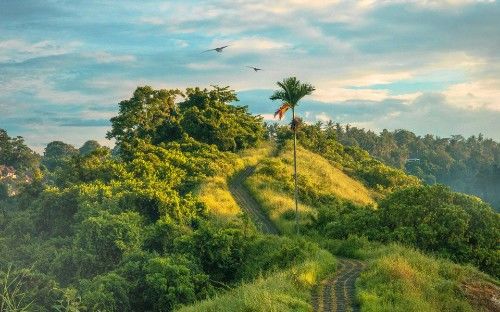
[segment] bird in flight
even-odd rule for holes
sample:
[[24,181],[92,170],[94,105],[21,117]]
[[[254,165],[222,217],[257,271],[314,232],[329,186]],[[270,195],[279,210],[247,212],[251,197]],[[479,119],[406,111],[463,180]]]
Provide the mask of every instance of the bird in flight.
[[256,72],[257,72],[263,69],[254,67],[251,66],[245,66],[252,69]]
[[221,53],[223,50],[224,49],[228,47],[230,45],[225,45],[227,46],[218,47],[213,49],[209,49],[202,52],[201,53],[212,51],[217,51],[215,52]]

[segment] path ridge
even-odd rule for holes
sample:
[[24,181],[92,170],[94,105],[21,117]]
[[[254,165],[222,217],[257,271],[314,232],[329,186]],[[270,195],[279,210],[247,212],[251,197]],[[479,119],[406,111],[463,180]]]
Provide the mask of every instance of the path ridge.
[[[362,261],[354,259],[342,258],[337,258],[340,263],[335,275],[322,281],[318,286],[313,289],[312,298],[313,310],[316,312],[356,312],[360,311],[359,306],[355,304],[355,281],[359,276],[365,265]],[[262,210],[259,204],[248,191],[244,184],[245,180],[255,172],[255,166],[249,166],[237,173],[229,182],[229,189],[237,204],[247,213],[258,228],[264,233],[278,235],[280,234],[279,230]]]
[[262,211],[260,206],[244,185],[244,181],[255,171],[255,166],[249,166],[235,175],[229,182],[229,189],[238,205],[248,214],[255,224],[263,233],[279,235],[279,231],[266,214]]

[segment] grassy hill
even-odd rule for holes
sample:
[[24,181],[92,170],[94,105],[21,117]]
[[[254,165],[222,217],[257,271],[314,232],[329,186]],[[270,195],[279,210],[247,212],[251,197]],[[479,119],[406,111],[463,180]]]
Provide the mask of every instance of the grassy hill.
[[[333,239],[309,230],[316,225],[314,220],[325,210],[335,211],[340,205],[351,204],[360,211],[376,209],[379,202],[388,194],[355,175],[352,170],[300,146],[298,150],[298,170],[300,197],[301,226],[308,240],[314,241],[333,254],[362,259],[369,263],[357,283],[358,298],[363,311],[495,311],[495,302],[500,290],[498,280],[483,273],[471,266],[458,264],[399,244],[387,244],[372,242],[354,235],[345,240]],[[310,307],[310,288],[300,286],[290,273],[301,266],[296,266],[284,271],[280,271],[234,288],[226,293],[195,305],[183,308],[179,311],[308,311]],[[293,234],[294,219],[292,150],[288,148],[273,151],[272,146],[268,145],[263,149],[256,149],[247,152],[246,157],[252,159],[251,165],[256,165],[255,173],[247,179],[246,185],[256,199],[283,233]],[[234,201],[229,204],[231,196],[227,188],[228,176],[218,178],[221,184],[217,185],[210,181],[202,187],[204,196],[211,194],[223,194],[229,201],[214,201],[212,212],[223,214],[230,205],[233,217],[240,212]],[[405,184],[394,186],[405,189]],[[269,157],[263,157],[264,150]]]
[[[429,186],[397,169],[385,165],[361,149],[340,144],[332,132],[318,125],[301,125],[299,133],[298,166],[300,213],[300,236],[293,231],[295,217],[293,198],[294,189],[289,127],[277,127],[266,129],[260,117],[249,114],[246,108],[229,105],[237,96],[229,88],[187,89],[184,101],[175,105],[174,99],[179,90],[156,90],[139,86],[130,100],[120,102],[120,114],[112,119],[112,130],[108,136],[115,138],[118,145],[114,152],[98,146],[85,153],[63,142],[50,142],[37,166],[42,171],[13,195],[0,200],[0,311],[14,306],[35,311],[191,311],[311,311],[311,290],[321,281],[319,288],[332,280],[332,273],[345,278],[346,260],[334,256],[363,259],[367,267],[357,282],[357,297],[363,311],[470,311],[481,308],[498,311],[500,264],[500,217],[480,199],[454,192],[443,186]],[[238,205],[254,217],[261,214],[260,206],[281,231],[282,235],[263,235]],[[243,188],[243,179],[254,198]],[[230,193],[237,194],[237,203]]]
[[227,167],[225,171],[221,172],[217,175],[208,177],[200,184],[195,193],[206,206],[209,212],[213,218],[226,221],[231,221],[238,217],[241,211],[231,194],[228,185],[228,181],[237,171],[241,170],[246,166],[251,166],[255,165],[271,154],[273,147],[272,143],[266,142],[254,148],[247,149],[237,154],[233,155],[231,165]]
[[[327,159],[300,147],[297,151],[298,167],[298,177],[300,185],[300,202],[299,207],[302,223],[306,224],[310,218],[316,214],[319,207],[327,204],[329,199],[337,198],[360,205],[376,205],[375,198],[379,196],[377,192],[368,188],[360,181],[349,176],[341,170],[335,167]],[[257,165],[256,173],[248,179],[246,185],[250,191],[283,233],[290,233],[294,222],[293,181],[293,153],[289,150],[285,150],[272,157],[267,158]]]

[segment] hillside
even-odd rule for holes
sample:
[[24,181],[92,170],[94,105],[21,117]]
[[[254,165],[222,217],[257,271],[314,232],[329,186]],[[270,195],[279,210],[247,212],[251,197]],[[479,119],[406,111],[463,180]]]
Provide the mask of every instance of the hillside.
[[[33,152],[20,139],[3,135],[1,166],[8,166],[33,178],[17,183],[15,193],[4,191],[0,200],[0,311],[243,311],[311,311],[321,297],[327,306],[333,306],[335,298],[327,294],[337,278],[345,278],[342,283],[352,285],[361,268],[365,268],[353,289],[337,288],[351,301],[348,306],[360,305],[362,311],[472,311],[474,306],[492,307],[498,297],[500,216],[478,198],[454,192],[441,185],[428,185],[398,169],[386,165],[360,148],[342,145],[332,132],[317,125],[300,125],[298,132],[298,188],[300,215],[300,235],[294,234],[294,220],[291,130],[286,126],[265,127],[261,117],[251,115],[246,108],[230,105],[236,98],[234,91],[220,87],[187,89],[181,102],[176,99],[180,90],[155,90],[149,87],[138,87],[129,100],[121,101],[109,135],[118,144],[113,151],[90,140],[79,148],[60,141],[49,142],[41,158]],[[262,232],[255,219],[257,209],[278,231]],[[337,264],[354,263],[355,259],[363,260],[353,276]]]
[[[370,263],[358,282],[358,298],[362,311],[475,311],[481,309],[494,312],[497,307],[495,301],[500,294],[499,282],[473,268],[455,264],[449,261],[426,255],[416,250],[396,244],[369,243],[366,239],[353,236],[345,240],[332,239],[312,232],[308,239],[317,242],[325,248],[338,255],[363,259]],[[334,197],[346,203],[355,203],[356,209],[362,210],[375,204],[370,192],[380,199],[382,195],[364,186],[363,182],[350,177],[337,168],[333,167],[326,159],[300,147],[298,154],[300,171],[302,196],[313,193],[319,196],[313,200],[304,198],[316,204],[309,206],[301,203],[303,231],[309,232],[314,224],[311,217],[326,207],[336,209],[317,199]],[[307,296],[308,288],[284,287],[283,283],[297,285],[293,278],[289,279],[287,270],[240,286],[219,297],[179,310],[183,311],[245,311],[249,309],[259,311],[309,311],[312,298]],[[255,173],[247,179],[246,185],[272,219],[284,233],[293,233],[293,218],[286,218],[293,209],[293,191],[284,187],[291,177],[291,152],[284,150],[258,163]],[[349,186],[357,188],[357,192],[339,192],[340,189],[350,190]],[[308,178],[318,183],[304,183]]]
[[[303,148],[297,150],[300,190],[300,203],[301,219],[304,224],[310,220],[311,216],[315,216],[319,207],[327,205],[329,200],[336,198],[360,205],[376,205],[374,198],[380,195],[374,190],[370,190],[360,181],[348,176],[341,170],[333,166],[326,159]],[[291,228],[294,222],[293,183],[293,153],[289,148],[273,157],[269,157],[257,165],[255,174],[248,179],[246,184],[251,192],[261,205],[268,213],[273,221],[279,226],[282,232],[292,233]]]

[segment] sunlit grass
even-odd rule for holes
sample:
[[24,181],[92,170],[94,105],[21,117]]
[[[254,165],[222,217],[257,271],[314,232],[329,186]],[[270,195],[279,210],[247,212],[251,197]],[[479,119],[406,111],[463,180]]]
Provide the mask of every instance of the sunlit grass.
[[467,299],[463,290],[463,284],[472,281],[493,286],[499,285],[497,280],[479,271],[474,267],[456,264],[448,260],[432,256],[411,248],[396,244],[385,244],[370,242],[366,239],[353,236],[346,240],[323,240],[323,246],[332,252],[344,256],[364,259],[368,264],[357,282],[357,296],[363,311],[373,312],[384,311],[412,311],[416,312],[425,311],[481,311],[480,307],[474,307]]
[[311,255],[310,259],[303,263],[286,270],[274,273],[266,277],[260,277],[253,281],[235,288],[223,294],[191,306],[180,309],[179,312],[204,311],[222,312],[255,311],[274,311],[278,312],[295,311],[312,311],[310,296],[312,287],[326,276],[330,274],[335,267],[335,260],[329,253],[323,250],[318,250],[317,254]]
[[[270,218],[272,220],[282,233],[293,233],[295,225],[295,206],[293,197],[277,188],[273,184],[273,179],[267,175],[255,174],[248,178],[245,184],[251,193],[264,209]],[[315,209],[305,204],[299,203],[300,224],[304,225],[308,220],[307,216],[311,214],[315,213]]]
[[[362,205],[375,204],[371,191],[364,186],[361,182],[352,178],[337,168],[331,165],[329,161],[317,154],[311,152],[302,148],[297,148],[297,159],[298,175],[303,177],[309,185],[320,193],[327,194],[333,194],[342,199],[348,200],[354,203]],[[286,164],[287,172],[289,175],[293,175],[293,150],[286,151],[278,157]]]
[[[293,177],[293,151],[287,151],[277,156],[267,159],[278,164],[281,171],[279,175],[270,174],[265,170],[269,163],[258,164],[256,173],[246,180],[246,185],[252,194],[265,210],[273,221],[283,233],[293,233],[295,224],[295,207],[292,191],[284,189],[284,184],[290,182],[279,180],[283,177]],[[305,187],[314,189],[317,194],[330,195],[362,205],[376,205],[371,193],[363,184],[347,175],[339,169],[334,167],[325,158],[299,147],[297,156],[299,183],[306,183]],[[309,215],[315,215],[317,207],[305,204],[301,201],[299,195],[299,206],[300,224],[305,225],[310,221]]]
[[236,218],[241,212],[241,210],[230,193],[228,185],[228,180],[237,172],[248,166],[256,165],[259,161],[271,153],[273,147],[270,143],[266,142],[255,148],[248,149],[241,152],[235,160],[230,168],[226,171],[217,176],[207,178],[199,187],[196,192],[196,193],[199,198],[206,206],[210,214],[213,218],[227,221]]

